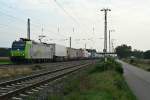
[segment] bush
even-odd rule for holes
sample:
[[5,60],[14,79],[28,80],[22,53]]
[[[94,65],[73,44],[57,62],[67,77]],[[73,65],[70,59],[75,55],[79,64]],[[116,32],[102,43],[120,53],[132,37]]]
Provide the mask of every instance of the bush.
[[94,68],[91,72],[92,73],[97,72],[101,72],[109,70],[114,70],[119,73],[122,74],[123,74],[123,69],[121,64],[117,62],[113,59],[112,58],[108,58],[108,61],[107,62],[103,61],[99,62],[101,63],[96,64]]
[[146,68],[148,69],[146,70],[150,72],[150,68]]
[[132,64],[135,62],[134,59],[131,59],[130,62]]
[[114,66],[115,71],[121,74],[125,73],[124,72],[121,64],[117,62],[115,62],[115,68]]
[[120,79],[116,79],[115,81],[114,79],[114,84],[117,88],[121,90],[126,89],[125,85],[126,87],[126,82],[125,81]]

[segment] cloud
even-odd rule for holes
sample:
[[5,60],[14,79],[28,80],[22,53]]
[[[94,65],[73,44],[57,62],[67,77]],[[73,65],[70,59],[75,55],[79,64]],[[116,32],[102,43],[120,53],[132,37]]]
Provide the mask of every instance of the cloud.
[[[72,35],[72,38],[87,38],[91,37],[95,38],[99,37],[103,37],[104,31],[104,13],[99,10],[103,8],[107,7],[112,9],[112,11],[108,13],[108,29],[114,29],[117,31],[112,33],[112,38],[113,38],[117,39],[116,43],[119,44],[126,43],[130,44],[134,46],[134,48],[148,49],[150,47],[144,47],[145,44],[149,45],[148,44],[148,39],[149,35],[148,34],[150,31],[149,27],[150,25],[150,18],[149,20],[150,13],[150,9],[149,7],[150,1],[146,0],[57,0],[57,1],[77,22],[73,21],[54,1],[55,0],[9,0],[9,2],[4,1],[6,2],[5,3],[17,9],[9,9],[14,11],[8,14],[14,15],[24,20],[27,20],[24,18],[30,17],[32,22],[31,26],[32,32],[32,38],[36,40],[38,39],[38,35],[42,33],[41,32],[42,24],[44,27],[44,34],[45,34],[49,37],[54,39],[57,38],[67,38]],[[14,20],[13,18],[13,21],[16,27],[19,27],[21,26],[25,29],[19,30],[17,29],[19,28],[15,28],[13,32],[7,32],[5,33],[10,34],[14,35],[8,40],[12,40],[19,38],[19,36],[26,36],[26,24],[24,21],[21,25],[21,23],[16,23],[18,19]],[[103,40],[99,40],[95,39],[94,42],[95,42],[95,46],[94,47],[101,51],[102,51],[103,47]],[[74,47],[84,47],[85,42],[88,42],[87,47],[91,47],[93,43],[89,41],[82,41],[82,42],[78,44],[75,42],[73,42]],[[3,14],[3,20],[7,21],[11,19],[7,17],[5,18]],[[60,33],[57,32],[57,27],[59,26],[60,28]],[[73,34],[72,30],[73,26],[75,28],[75,32]],[[1,38],[1,45],[3,45],[3,41],[6,41]],[[91,34],[93,33],[93,25],[95,29],[95,34]],[[7,36],[3,35],[3,39]],[[63,42],[57,41],[57,43],[61,43]],[[64,44],[68,45],[68,41]],[[4,44],[10,44],[10,41],[9,42]],[[17,33],[22,33],[24,34],[19,34]],[[2,19],[2,15],[0,18]],[[12,28],[14,27],[10,27],[10,29]],[[5,30],[3,28],[3,30],[1,32]],[[9,23],[5,23],[8,24],[9,26]]]

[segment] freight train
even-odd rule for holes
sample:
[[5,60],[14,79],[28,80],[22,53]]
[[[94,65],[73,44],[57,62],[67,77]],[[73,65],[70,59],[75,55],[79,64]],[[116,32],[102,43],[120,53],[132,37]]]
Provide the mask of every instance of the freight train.
[[88,59],[94,59],[99,57],[100,56],[96,53],[96,49],[95,51],[93,50],[77,49],[71,48],[56,44],[39,43],[32,40],[22,38],[21,37],[19,41],[14,41],[12,44],[11,53],[10,55],[11,61],[17,63],[17,62],[32,63],[32,62],[39,63],[44,62],[61,61],[75,60]]

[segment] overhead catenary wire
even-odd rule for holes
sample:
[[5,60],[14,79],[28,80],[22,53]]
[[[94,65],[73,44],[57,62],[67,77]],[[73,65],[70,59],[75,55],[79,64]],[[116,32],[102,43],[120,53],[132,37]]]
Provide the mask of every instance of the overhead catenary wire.
[[[10,15],[5,13],[5,15],[11,17],[13,19],[19,20],[18,19],[21,21],[22,21],[26,22],[26,20],[24,20],[15,16]],[[64,8],[64,13],[65,11],[67,15],[68,14],[74,21],[78,23],[76,19],[71,16],[73,15],[70,15]],[[42,26],[40,24],[36,24],[31,22],[33,26],[38,27]],[[48,29],[50,32],[54,33],[56,33],[52,31]],[[63,8],[60,4],[59,6],[63,9]],[[14,9],[12,6],[11,9]],[[5,11],[4,8],[3,11]]]
[[[12,19],[12,20],[19,21],[19,22],[23,22],[26,23],[26,19],[23,19],[19,17],[16,17],[17,16],[12,15],[7,11],[8,9],[2,9],[0,10],[0,13],[2,13],[4,15]],[[40,29],[41,29],[41,24],[40,23],[37,23],[37,21],[36,21],[36,24],[35,21],[34,21],[35,19],[30,19],[33,20],[31,23],[32,24],[32,28],[36,28],[37,29],[37,27]],[[55,36],[63,36],[63,37],[66,37],[64,35],[61,34],[57,35],[57,33],[51,30],[49,28],[48,29],[46,29],[48,32],[45,33],[48,33],[51,32],[51,34],[55,35]],[[17,10],[15,8],[11,7],[11,9]],[[2,12],[1,10],[3,10]],[[27,17],[24,17],[27,18]],[[21,12],[21,13],[23,13]],[[5,11],[5,12],[4,12]],[[9,14],[8,13],[9,13]],[[23,15],[23,14],[22,14]],[[34,22],[33,21],[34,21]],[[4,25],[5,26],[5,25]],[[7,26],[8,26],[8,25]]]
[[[23,27],[20,28],[20,26],[13,26],[2,24],[0,24],[0,26],[3,26],[8,28],[13,27],[14,27],[18,30],[23,30]],[[4,13],[3,14],[5,15],[13,19],[13,20],[16,19],[16,20],[21,22],[25,22],[25,21],[21,19],[19,20],[17,20],[18,18],[14,16]],[[45,33],[56,35],[54,36],[58,36],[59,35],[55,34],[56,33],[52,31],[49,29],[45,29],[48,31]],[[36,23],[30,23],[33,25],[30,27],[35,28],[36,28],[37,31],[37,27],[41,28],[40,25],[34,24]],[[2,13],[1,10],[0,13]],[[2,27],[0,27],[0,28],[4,28]],[[62,36],[61,33],[60,35]],[[25,29],[25,28],[24,27],[24,29]],[[40,32],[39,31],[39,33],[40,33]]]
[[[73,15],[72,15],[67,11],[65,7],[64,7],[58,2],[56,1],[58,0],[54,0],[54,1],[59,8],[68,16],[71,20],[79,26],[81,27],[85,27],[86,25],[85,24],[81,25],[80,21],[77,20],[77,16]],[[85,33],[85,29],[84,31],[82,29],[82,33]],[[84,28],[86,29],[88,28]],[[74,16],[75,16],[75,17],[74,18]]]
[[[29,18],[23,15],[25,14],[22,14],[22,17],[18,17],[18,16],[14,14],[12,16],[12,13],[10,13],[7,11],[6,10],[9,10],[14,9],[15,10],[14,6],[10,6],[9,8],[5,10],[3,9],[1,9],[4,13],[2,14],[9,17],[10,19],[10,21],[15,21],[13,20],[21,22],[26,23],[26,17],[27,18]],[[74,17],[74,13],[73,16],[71,12],[70,14],[68,11],[68,9],[67,9],[60,4],[62,3],[56,2],[59,7],[60,8],[64,11],[62,12],[66,12],[64,13],[67,14],[68,18],[69,16],[71,20],[79,26],[79,25],[84,27],[86,25],[81,25],[80,20],[78,20],[78,19],[75,15]],[[65,36],[61,34],[60,33],[62,32],[58,32],[58,33],[53,31],[53,27],[51,31],[50,26],[48,27],[47,28],[45,24],[44,30],[44,33],[48,34],[52,34],[56,36],[61,38],[62,36],[65,37],[67,36]],[[42,26],[39,22],[34,19],[31,19],[31,25],[32,23],[31,28],[33,29],[34,27],[34,30],[36,30],[36,33],[38,29],[39,30],[41,30],[42,27],[40,26]],[[23,25],[18,25],[18,28],[16,26],[17,29],[22,26]],[[42,32],[40,31],[39,31],[38,35],[39,34]],[[6,25],[2,25],[0,26],[4,26]],[[27,27],[23,28],[26,29],[26,28]],[[22,13],[25,11],[21,12]],[[23,19],[24,17],[25,19]],[[73,27],[75,27],[74,25]],[[83,33],[85,33],[84,31]],[[84,41],[83,39],[82,41]],[[7,28],[7,25],[6,26]]]
[[66,10],[61,4],[56,1],[58,0],[54,0],[54,1],[58,7],[62,9],[64,13],[70,17],[75,23],[79,24],[79,22]]

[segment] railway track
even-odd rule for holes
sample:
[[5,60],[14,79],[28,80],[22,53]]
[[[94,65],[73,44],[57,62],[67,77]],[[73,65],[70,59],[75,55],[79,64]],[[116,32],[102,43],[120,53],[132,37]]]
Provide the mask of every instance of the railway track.
[[87,64],[87,62],[75,64],[71,65],[71,64],[63,68],[57,69],[52,71],[48,71],[46,72],[40,73],[33,75],[28,76],[21,78],[8,81],[0,83],[0,100],[9,100],[18,95],[22,93],[28,94],[24,92],[31,90],[38,91],[40,86],[41,86],[50,82],[56,80],[65,76],[86,66],[90,65],[93,62],[89,61]]
[[[30,66],[39,65],[52,64],[52,65],[56,63],[36,63],[34,64],[0,64],[0,68],[4,68],[2,67],[6,68],[4,67],[9,67],[18,66],[16,67],[23,66]],[[59,62],[62,63],[64,62]],[[58,62],[57,61],[57,63],[58,63]]]
[[10,72],[11,70],[17,72],[17,70],[23,70],[25,68],[26,70],[26,68],[30,70],[31,70],[33,71],[29,74],[31,75],[40,73],[44,72],[48,70],[54,70],[59,68],[63,68],[63,67],[71,65],[69,64],[73,64],[73,65],[80,62],[81,64],[81,62],[85,63],[83,62],[87,62],[90,60],[84,60],[80,61],[77,61],[63,62],[47,63],[41,64],[27,65],[29,66],[25,65],[24,66],[22,65],[18,66],[4,67],[0,67],[1,72],[0,73],[2,72],[6,72],[5,73],[3,76],[0,76],[0,83],[6,81],[18,78],[21,78],[28,75],[26,74],[27,75],[22,74],[22,75],[16,73],[16,75],[11,77],[12,76],[4,78],[2,77],[6,75],[5,74],[7,74],[7,70],[9,70],[8,75],[12,73]]
[[[75,61],[69,61],[67,62],[54,62],[44,63],[40,63],[26,64],[12,64],[14,63],[10,64],[0,64],[0,68],[7,68],[12,67],[16,67],[25,66],[23,67],[28,66],[41,65],[44,65],[49,64],[54,65],[59,63],[62,64],[70,62],[77,62]],[[83,61],[84,61],[84,60],[83,59]]]

